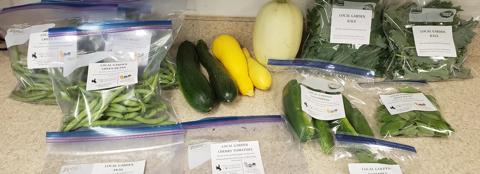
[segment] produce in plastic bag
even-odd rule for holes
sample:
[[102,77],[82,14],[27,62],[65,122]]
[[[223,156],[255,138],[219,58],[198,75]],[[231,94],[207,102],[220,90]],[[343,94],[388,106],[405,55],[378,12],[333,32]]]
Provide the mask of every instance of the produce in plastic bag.
[[184,156],[184,130],[178,125],[130,128],[97,129],[93,130],[72,132],[51,132],[47,133],[47,142],[48,152],[42,174],[67,173],[73,174],[98,173],[114,173],[113,170],[118,170],[149,174],[168,173],[182,173],[184,163],[182,163]]
[[[345,162],[345,170],[339,173],[402,173],[402,171],[406,171],[405,168],[412,170],[414,165],[414,160],[416,157],[416,150],[414,147],[402,144],[377,139],[368,137],[348,135],[346,134],[335,134],[335,148],[334,152],[335,160],[339,162]],[[347,169],[348,164],[348,171]]]
[[168,102],[162,99],[160,95],[159,80],[170,74],[164,74],[160,66],[173,42],[173,35],[170,20],[160,21],[121,22],[92,24],[87,24],[74,28],[56,28],[48,30],[50,37],[59,37],[76,38],[72,41],[77,45],[71,53],[64,58],[63,68],[49,68],[49,74],[53,82],[55,96],[65,116],[63,122],[62,131],[71,131],[82,127],[103,126],[118,126],[144,124],[151,125],[175,124],[174,113]]
[[358,82],[373,82],[373,73],[372,71],[327,63],[321,61],[299,60],[287,61],[289,60],[269,60],[269,65],[272,65],[296,68],[296,76],[292,79],[284,86],[282,95],[283,109],[286,118],[301,141],[304,142],[315,139],[319,142],[323,151],[328,154],[331,152],[334,145],[332,132],[343,132],[355,135],[359,134],[364,135],[373,136],[373,132],[369,125],[367,120],[364,115],[360,110],[362,107],[366,107],[366,103],[358,96],[362,92],[362,88],[358,84]]
[[[429,2],[421,0],[419,1],[396,1],[390,5],[385,9],[384,28],[392,50],[394,54],[388,64],[387,73],[387,78],[392,79],[438,81],[452,79],[460,79],[471,78],[471,73],[469,69],[464,66],[468,44],[472,41],[476,33],[474,31],[478,22],[473,20],[464,20],[460,18],[458,14],[462,9],[458,6],[454,6],[451,1],[435,0]],[[415,30],[419,30],[418,34],[414,37]],[[453,41],[451,34],[453,31]]]
[[[382,76],[384,72],[384,63],[388,55],[388,45],[384,35],[381,23],[382,23],[383,0],[315,0],[313,7],[308,10],[306,17],[306,39],[302,51],[301,57],[311,59],[320,59],[328,62],[364,68],[371,70],[375,70],[377,76]],[[334,10],[343,17],[332,16]],[[338,24],[335,28],[335,33],[331,28],[333,23]],[[370,21],[372,25],[363,26]],[[359,18],[353,16],[364,16]],[[373,19],[367,17],[372,15]],[[354,28],[350,27],[354,23]],[[356,32],[359,36],[354,36]],[[347,18],[347,15],[353,14]],[[346,21],[346,24],[340,24]],[[355,32],[350,35],[349,32]],[[351,9],[349,13],[347,9]]]
[[391,136],[420,137],[424,136],[429,137],[444,137],[449,136],[455,131],[442,116],[439,106],[428,85],[429,84],[418,82],[385,82],[383,83],[377,83],[374,88],[380,96],[382,105],[378,107],[376,116],[380,127],[380,134],[387,137]]
[[[298,148],[299,144],[293,138],[289,132],[283,120],[280,116],[250,116],[246,117],[233,117],[211,118],[195,121],[183,123],[183,125],[186,130],[186,146],[188,146],[188,160],[189,166],[186,166],[185,173],[212,173],[212,167],[223,169],[223,173],[228,170],[228,166],[225,169],[225,163],[231,167],[237,167],[246,168],[246,170],[255,170],[255,173],[308,173],[308,167],[302,151]],[[230,154],[234,162],[230,163],[228,159],[223,159],[219,158],[211,159],[211,153],[215,155],[214,148],[215,144],[231,145],[240,149],[244,149],[245,154],[233,149],[234,153]],[[251,144],[258,144],[260,148],[253,146]],[[219,162],[213,165],[211,161]],[[242,156],[246,154],[251,157]],[[260,172],[261,168],[265,170]],[[259,150],[258,154],[254,153]]]
[[32,51],[32,55],[28,55],[29,43],[30,34],[43,32],[52,27],[71,26],[75,26],[85,22],[92,22],[115,19],[117,14],[117,5],[77,5],[66,3],[60,4],[31,4],[14,7],[6,8],[0,11],[0,34],[5,37],[10,59],[12,69],[18,81],[18,85],[11,94],[10,97],[16,100],[30,103],[49,104],[56,104],[51,83],[48,77],[47,69],[45,62],[49,56],[42,56],[38,53]]

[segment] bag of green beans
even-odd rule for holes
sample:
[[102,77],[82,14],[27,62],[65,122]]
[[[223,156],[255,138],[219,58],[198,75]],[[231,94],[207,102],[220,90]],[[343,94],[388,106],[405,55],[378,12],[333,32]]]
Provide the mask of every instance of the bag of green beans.
[[[47,70],[48,66],[45,62],[56,56],[44,54],[37,51],[29,50],[31,43],[31,37],[34,37],[50,28],[55,27],[76,26],[84,22],[93,22],[116,19],[118,9],[117,5],[77,5],[68,3],[50,4],[36,3],[2,9],[0,12],[0,35],[4,38],[8,49],[12,70],[18,81],[18,85],[9,96],[13,99],[24,102],[39,104],[56,104],[50,80],[49,81]],[[36,46],[40,49],[46,49],[40,45]]]
[[48,31],[49,37],[58,40],[65,40],[68,44],[63,45],[62,51],[63,53],[62,68],[49,68],[49,75],[52,80],[55,94],[57,101],[65,115],[61,131],[72,131],[84,127],[92,127],[101,126],[110,127],[140,125],[157,125],[176,124],[173,110],[161,96],[159,82],[163,79],[170,79],[175,73],[168,73],[170,69],[162,67],[161,63],[165,58],[173,40],[172,24],[170,20],[144,21],[132,22],[128,21],[92,24],[86,24],[78,27],[66,28],[53,28]]

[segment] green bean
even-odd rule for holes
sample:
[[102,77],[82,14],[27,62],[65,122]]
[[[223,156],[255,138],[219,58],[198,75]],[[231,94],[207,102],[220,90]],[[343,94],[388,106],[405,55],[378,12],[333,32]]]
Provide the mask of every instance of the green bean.
[[124,118],[122,114],[117,112],[111,112],[107,111],[105,115],[105,116],[117,118],[123,119]]
[[[76,126],[86,118],[87,114],[87,111],[88,110],[84,109],[75,117],[73,118],[76,118],[72,120],[61,130],[64,131],[69,131],[76,127]],[[97,98],[96,100],[92,100],[88,105],[88,107],[95,107],[99,105],[99,101]]]
[[122,102],[131,98],[134,98],[134,94],[130,92],[126,94],[124,94],[115,98],[112,102],[113,103],[118,103]]
[[128,107],[126,108],[126,112],[136,112],[142,110],[142,108],[145,108],[141,106],[136,106],[138,107]]
[[127,112],[127,107],[124,106],[120,104],[112,103],[107,110],[108,111],[122,113]]
[[166,105],[162,103],[161,105],[160,103],[160,106],[152,108],[144,117],[145,118],[151,118],[153,117],[158,113],[167,109],[167,106]]
[[145,124],[156,125],[160,124],[165,121],[167,121],[169,117],[167,116],[169,115],[164,115],[158,118],[153,119],[149,119],[141,117],[135,117],[133,118],[134,120]]
[[138,112],[132,112],[128,113],[124,115],[124,119],[131,119],[136,117],[140,115]]
[[126,100],[121,103],[126,106],[133,107],[140,106],[140,102],[133,100],[129,100],[131,99],[127,100]]
[[110,120],[102,121],[98,120],[93,122],[89,125],[87,126],[122,126],[135,125],[140,124],[139,122],[131,120]]

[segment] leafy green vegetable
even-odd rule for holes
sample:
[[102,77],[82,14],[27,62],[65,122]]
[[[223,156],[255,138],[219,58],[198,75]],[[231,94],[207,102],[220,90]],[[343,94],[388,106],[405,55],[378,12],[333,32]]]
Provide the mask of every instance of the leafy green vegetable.
[[[420,6],[413,2],[407,2],[398,6],[389,7],[385,9],[384,20],[384,30],[391,47],[394,54],[388,64],[386,75],[388,79],[418,80],[437,81],[446,80],[454,78],[458,78],[463,79],[471,77],[470,69],[463,67],[467,47],[475,35],[474,30],[478,22],[473,20],[466,21],[461,19],[456,14],[452,23],[409,23],[409,14],[412,9],[418,9]],[[412,25],[451,25],[453,28],[453,36],[457,52],[457,57],[446,57],[443,59],[435,59],[428,57],[417,56],[412,29]],[[461,12],[461,8],[453,5],[450,1],[434,0],[424,6],[426,8],[453,8]]]
[[384,36],[382,26],[382,8],[378,2],[378,0],[349,0],[356,2],[370,2],[377,3],[374,13],[374,18],[372,21],[372,27],[370,39],[370,45],[366,45],[358,46],[350,44],[342,44],[330,43],[330,34],[332,6],[338,2],[335,0],[316,0],[315,6],[307,12],[306,19],[306,35],[307,37],[304,44],[301,57],[311,59],[319,59],[330,62],[335,63],[365,68],[372,70],[376,70],[376,74],[380,76],[383,74],[386,58],[388,55],[388,46],[386,38]]
[[353,153],[356,157],[360,164],[361,163],[373,163],[388,164],[392,165],[397,164],[393,159],[387,158],[382,158],[378,159],[378,158],[376,155],[366,148],[349,148],[349,151]]
[[[377,118],[379,122],[380,126],[380,131],[381,135],[386,136],[394,136],[417,137],[423,136],[432,137],[444,137],[449,135],[454,132],[453,128],[443,119],[439,111],[414,111],[406,112],[394,115],[389,114],[387,108],[383,105],[378,108],[377,113]],[[398,89],[400,93],[422,93],[414,88],[409,86],[403,86]],[[436,103],[436,99],[430,95],[425,95],[438,109],[439,105]]]

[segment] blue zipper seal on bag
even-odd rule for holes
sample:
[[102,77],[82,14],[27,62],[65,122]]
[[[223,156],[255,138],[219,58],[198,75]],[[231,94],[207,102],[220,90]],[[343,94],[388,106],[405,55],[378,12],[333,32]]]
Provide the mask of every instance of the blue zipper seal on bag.
[[287,60],[269,59],[268,61],[268,65],[282,66],[289,67],[308,67],[334,71],[351,74],[369,77],[373,78],[374,76],[375,78],[375,71],[359,68],[349,66],[327,62],[319,60],[296,59],[294,60]]
[[365,137],[361,136],[357,136],[344,134],[335,134],[336,141],[343,142],[361,144],[368,144],[375,145],[392,148],[416,153],[416,151],[415,147],[403,144],[387,141],[374,138]]
[[133,127],[119,128],[104,128],[98,127],[83,131],[65,132],[46,132],[46,139],[47,143],[64,143],[77,142],[100,141],[112,140],[131,139],[137,138],[156,137],[170,135],[176,135],[185,133],[185,131],[179,123],[174,125],[169,125],[145,127]]
[[57,36],[74,35],[86,35],[103,33],[122,32],[138,30],[151,30],[168,29],[172,29],[172,20],[164,20],[142,21],[130,21],[113,21],[100,23],[96,23],[86,24],[76,27],[64,27],[52,28],[48,30],[49,36],[53,36],[53,37]]
[[265,115],[261,116],[244,116],[222,117],[213,117],[202,119],[197,121],[185,122],[181,123],[184,129],[194,129],[211,127],[222,126],[241,124],[263,123],[280,122],[282,122],[282,117],[279,115]]
[[0,14],[5,13],[11,12],[19,10],[40,9],[66,9],[71,8],[69,9],[86,8],[98,9],[107,8],[118,8],[118,4],[100,4],[102,5],[94,4],[89,4],[69,3],[30,3],[32,4],[28,4],[10,7],[5,8],[0,10]]

